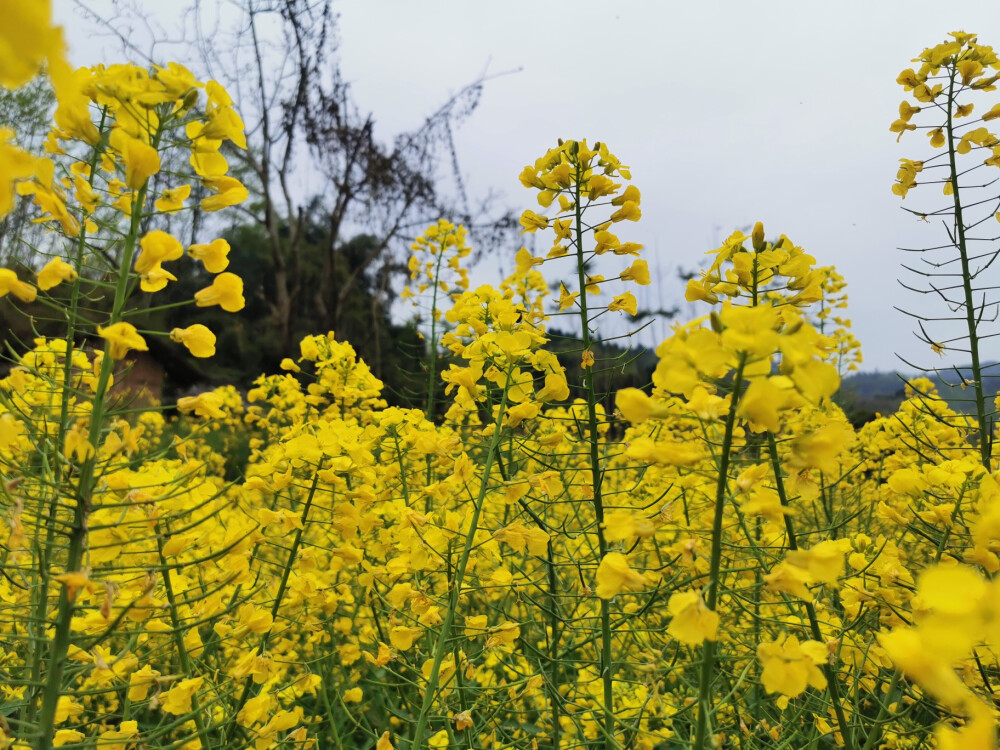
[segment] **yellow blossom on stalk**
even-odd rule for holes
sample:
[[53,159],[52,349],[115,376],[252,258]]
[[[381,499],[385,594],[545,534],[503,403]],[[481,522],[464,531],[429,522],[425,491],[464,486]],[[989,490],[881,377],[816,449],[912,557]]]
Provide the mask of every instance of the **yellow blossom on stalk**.
[[518,427],[524,420],[536,417],[540,411],[540,404],[534,403],[522,403],[509,406],[505,420],[505,424],[510,427]]
[[241,726],[249,727],[256,723],[263,722],[273,713],[273,708],[275,699],[266,689],[262,689],[260,693],[247,701],[237,716],[237,721]]
[[[40,165],[39,173],[35,180],[19,182],[17,186],[17,192],[21,195],[33,195],[33,201],[39,208],[42,216],[36,221],[43,222],[57,222],[64,234],[68,237],[74,238],[78,236],[80,231],[80,225],[77,219],[68,209],[65,201],[66,195],[58,183],[54,182],[52,173],[53,167],[52,162],[38,162],[44,166],[44,174]],[[88,231],[91,226],[88,222]]]
[[245,307],[245,300],[243,296],[243,282],[241,278],[228,272],[217,275],[211,285],[195,293],[195,302],[198,307],[202,307],[218,305],[227,312],[237,312]]
[[92,457],[95,453],[95,447],[90,443],[88,433],[84,424],[79,423],[66,431],[63,448],[63,454],[68,458],[83,462]]
[[72,601],[75,599],[80,589],[85,589],[92,586],[89,576],[89,572],[85,570],[62,573],[53,577],[55,581],[62,583],[66,590],[68,599]]
[[[711,252],[715,257],[711,267],[698,278],[689,280],[685,294],[687,301],[704,301],[714,304],[723,296],[735,299],[757,297],[758,301],[768,297],[775,306],[787,304],[802,308],[822,298],[818,285],[820,278],[814,269],[815,259],[785,236],[772,243],[763,239],[763,225],[749,238],[740,230],[729,236],[720,248]],[[744,246],[748,239],[752,242],[749,250]]]
[[149,691],[156,683],[156,678],[160,676],[160,671],[153,669],[148,663],[140,669],[132,673],[129,677],[128,700],[135,702],[146,700]]
[[77,273],[74,267],[60,258],[52,258],[39,272],[37,278],[37,284],[39,289],[47,291],[65,281],[74,281],[77,277]]
[[141,275],[148,275],[162,263],[179,259],[183,256],[183,246],[175,237],[161,230],[152,230],[142,237],[140,244],[141,251],[135,261],[135,271]]
[[130,350],[148,351],[148,347],[144,339],[132,324],[124,322],[120,322],[104,327],[98,326],[97,331],[98,335],[109,343],[109,355],[113,359],[122,359]]
[[570,393],[565,373],[561,371],[557,372],[552,372],[545,375],[543,387],[538,390],[535,395],[538,400],[542,402],[555,401],[563,401],[570,397]]
[[808,434],[795,438],[792,442],[789,464],[795,468],[815,468],[827,473],[836,473],[839,466],[839,457],[856,439],[849,425],[842,423],[830,423]]
[[[274,744],[275,736],[282,732],[286,732],[296,726],[300,722],[296,712],[284,710],[280,710],[271,717],[266,724],[257,731],[258,739],[265,746]],[[296,733],[292,733],[289,739],[294,743]]]
[[801,404],[801,399],[795,391],[793,383],[786,377],[765,377],[752,380],[739,402],[737,413],[748,420],[755,426],[776,433],[781,430],[780,413],[789,408]]
[[112,130],[110,138],[110,144],[121,156],[126,168],[126,185],[133,190],[138,190],[143,187],[151,176],[159,172],[161,166],[159,153],[153,146],[127,134],[121,129]]
[[203,199],[200,204],[202,210],[212,212],[244,202],[249,196],[247,188],[237,179],[222,175],[206,177],[202,180],[203,184],[213,194]]
[[56,710],[55,719],[56,724],[61,724],[71,718],[79,717],[86,710],[84,705],[71,696],[64,695],[59,697]]
[[774,523],[781,523],[785,515],[791,514],[791,509],[783,507],[776,491],[770,488],[756,487],[750,490],[749,498],[742,508],[743,513],[750,516],[759,515]]
[[81,209],[86,213],[93,213],[99,204],[100,198],[98,194],[94,192],[86,181],[82,176],[77,176],[74,181],[75,191],[75,196],[80,205]]
[[851,548],[851,540],[842,539],[838,540],[825,540],[808,549],[790,551],[786,557],[786,562],[807,572],[812,581],[819,583],[831,583],[836,581],[843,573],[845,565],[845,555]]
[[99,736],[100,743],[99,746],[104,750],[128,750],[129,740],[134,741],[138,734],[138,724],[135,720],[121,721],[117,729],[109,730],[102,732]]
[[544,258],[539,258],[533,257],[529,251],[523,247],[515,254],[515,263],[517,268],[522,271],[526,271],[534,266],[540,265],[544,262]]
[[[890,125],[890,130],[900,135],[918,126],[910,121],[915,114],[922,113],[933,118],[929,126],[924,126],[931,148],[943,148],[949,143],[949,137],[961,135],[955,150],[959,154],[968,154],[974,146],[982,148],[995,147],[1000,144],[996,136],[983,127],[960,131],[951,130],[952,119],[968,116],[976,106],[970,101],[959,102],[957,97],[977,91],[991,91],[996,89],[996,55],[990,47],[977,43],[976,35],[954,32],[952,40],[927,49],[915,60],[922,63],[919,69],[906,69],[896,81],[921,104],[934,104],[938,106],[914,106],[905,100],[899,107],[899,118]],[[916,185],[915,176],[923,167],[923,163],[901,159],[902,166],[892,187],[893,192],[902,198]],[[949,77],[955,81],[955,85],[946,88],[942,83],[932,81]],[[955,187],[946,178],[944,186],[945,194],[950,195]],[[995,119],[996,115],[992,109],[983,116],[984,123]],[[994,159],[986,158],[985,163],[992,166],[999,166]]]
[[638,221],[641,216],[641,211],[636,201],[624,201],[624,203],[620,209],[611,215],[611,221],[616,222],[625,220],[632,221]]
[[632,242],[624,242],[614,249],[614,253],[617,255],[626,255],[637,256],[639,255],[639,251],[643,249],[643,245]]
[[673,466],[695,466],[704,456],[704,450],[702,446],[696,443],[677,440],[667,437],[656,440],[646,437],[640,437],[631,441],[625,453],[628,457],[641,461]]
[[516,640],[520,637],[521,633],[519,625],[513,622],[504,622],[497,626],[490,628],[487,635],[485,646],[486,649],[499,648],[511,649],[515,644]]
[[191,187],[188,183],[171,189],[165,189],[155,203],[155,208],[159,211],[166,213],[172,213],[183,209],[183,203],[189,196],[191,191]]
[[[436,291],[447,292],[454,286],[463,291],[469,288],[468,269],[462,266],[462,260],[472,252],[466,241],[467,232],[465,227],[441,219],[436,223],[430,225],[411,245],[411,253],[408,263],[411,284],[415,283],[419,294],[433,287]],[[441,310],[437,307],[437,296],[432,296],[431,314],[436,324]],[[413,299],[413,305],[419,304],[411,287],[407,285],[401,296],[406,299]],[[436,325],[431,330],[437,336]]]
[[543,529],[525,526],[521,521],[515,521],[493,533],[493,538],[498,542],[505,543],[518,552],[522,552],[526,550],[532,555],[544,555],[550,538],[548,533]]
[[608,306],[608,311],[613,311],[622,310],[633,316],[637,315],[637,300],[631,292],[627,292],[623,294],[615,296]]
[[576,303],[579,293],[577,292],[570,293],[566,288],[564,284],[560,283],[560,296],[558,301],[559,311],[563,311],[571,307]]
[[172,98],[180,98],[189,95],[194,88],[199,88],[203,85],[196,80],[192,72],[184,66],[176,62],[168,62],[165,67],[153,64],[156,82],[164,89],[160,95],[165,99]]
[[594,233],[594,238],[597,244],[593,252],[598,255],[602,255],[609,250],[616,250],[621,244],[617,237],[610,233],[604,230],[599,230]]
[[686,591],[672,594],[668,603],[668,609],[672,618],[667,632],[682,643],[689,645],[697,645],[707,640],[715,641],[719,624],[719,613],[708,608],[699,591]]
[[637,515],[630,510],[615,510],[606,514],[602,525],[605,529],[605,538],[609,542],[631,541],[636,538],[649,538],[655,533],[655,525],[651,520]]
[[521,234],[528,232],[532,233],[540,229],[544,229],[548,227],[549,223],[547,218],[539,215],[532,211],[526,210],[522,215],[520,219],[520,223],[523,227]]
[[164,712],[174,715],[183,715],[188,713],[192,710],[191,700],[204,682],[204,677],[197,677],[182,680],[161,695],[160,700],[160,706]]
[[[641,194],[638,188],[633,185],[628,185],[621,194],[611,200],[611,205],[616,206],[622,206],[628,202],[632,202],[638,205],[641,203]],[[603,143],[602,145],[601,152],[604,159],[607,163],[606,169],[611,168],[626,179],[631,179],[631,174],[629,170],[616,162],[616,159],[606,151]]]
[[[97,145],[101,136],[91,119],[90,105],[92,97],[87,94],[90,89],[93,69],[81,68],[73,71],[66,68],[61,75],[56,75],[53,80],[54,87],[57,91],[58,104],[53,120],[58,129],[50,137],[50,142],[60,140],[77,139],[91,146]],[[53,153],[64,153],[60,147],[50,148]]]
[[634,424],[640,423],[652,418],[662,418],[670,416],[670,408],[656,402],[642,390],[635,388],[628,388],[617,391],[615,403],[617,409],[625,419]]
[[623,554],[618,552],[610,552],[603,557],[597,571],[597,584],[596,593],[599,598],[610,599],[625,591],[641,590],[646,584],[645,578],[630,567],[627,557]]
[[406,651],[410,649],[418,638],[424,634],[425,630],[419,627],[397,626],[391,629],[389,634],[390,638],[390,642],[394,648],[400,651]]
[[52,743],[54,747],[61,747],[68,744],[81,742],[86,736],[78,730],[62,729],[55,732]]
[[[632,185],[623,186],[616,178],[630,179],[630,172],[609,150],[606,144],[600,142],[591,148],[586,141],[563,141],[522,171],[519,179],[524,186],[541,190],[537,199],[544,208],[553,207],[555,197],[562,215],[550,218],[528,210],[521,215],[522,234],[552,227],[554,234],[554,245],[545,258],[554,259],[569,255],[571,249],[580,244],[584,235],[591,235],[593,242],[584,247],[576,247],[575,258],[584,252],[599,256],[612,252],[616,255],[636,255],[641,246],[636,243],[623,242],[609,230],[613,223],[625,220],[639,220],[640,191]],[[587,273],[581,290],[570,292],[565,282],[560,282],[558,306],[560,313],[576,306],[583,312],[584,302],[579,299],[581,294],[599,295],[607,278],[604,274]],[[616,209],[586,228],[575,226],[574,212],[582,214],[598,206],[609,206]],[[613,311],[624,311],[635,316],[638,312],[635,296],[627,292],[613,297],[606,309]],[[615,278],[649,284],[648,268],[644,262],[638,261]],[[523,248],[516,259],[520,268],[525,269],[544,260],[533,256]],[[582,367],[586,370],[593,365],[588,347],[582,359]],[[578,197],[581,207],[576,206]]]
[[20,281],[14,271],[0,267],[0,298],[8,294],[12,294],[23,302],[31,302],[35,300],[37,293],[35,287],[28,283]]
[[789,593],[807,602],[813,602],[813,597],[808,585],[815,582],[807,570],[801,567],[784,562],[781,562],[773,567],[769,573],[763,576],[763,581],[767,588],[773,591]]
[[208,244],[195,244],[190,246],[187,252],[190,257],[201,260],[206,270],[211,273],[216,274],[225,270],[229,263],[228,254],[231,248],[225,239],[219,238]]
[[166,287],[169,281],[177,281],[177,278],[158,263],[140,275],[140,287],[143,292],[153,293],[159,291]]
[[828,652],[825,644],[811,640],[800,642],[794,635],[782,635],[777,641],[760,643],[757,649],[757,655],[763,667],[762,678],[764,688],[769,693],[778,693],[789,698],[796,698],[810,686],[820,690],[826,687],[827,681],[819,667],[827,662]]
[[175,327],[170,334],[171,340],[182,344],[196,357],[205,358],[214,356],[215,350],[216,336],[205,326],[201,324],[194,324],[183,329]]
[[207,114],[208,120],[203,131],[204,137],[211,139],[228,140],[242,150],[247,150],[247,144],[244,131],[244,123],[234,108],[232,99],[223,86],[213,80],[206,83],[205,87],[208,100]]
[[624,270],[620,275],[621,280],[630,280],[640,285],[650,285],[650,279],[647,262],[643,260],[635,260],[629,268]]
[[10,143],[14,137],[14,132],[7,128],[0,128],[0,216],[6,215],[13,208],[15,192],[15,186],[18,182],[29,179],[35,176],[42,166],[35,157]]
[[[218,152],[222,144],[221,140],[204,137],[203,133],[205,128],[204,123],[193,121],[187,124],[185,130],[191,146],[189,161],[196,174],[205,181],[214,180],[219,178],[226,179],[225,175],[228,169],[228,163],[225,157]],[[224,189],[225,183],[217,183],[220,190]]]

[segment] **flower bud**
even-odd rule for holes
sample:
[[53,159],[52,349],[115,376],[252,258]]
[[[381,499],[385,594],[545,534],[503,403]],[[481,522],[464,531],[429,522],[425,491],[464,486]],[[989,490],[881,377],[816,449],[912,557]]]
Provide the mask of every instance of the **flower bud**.
[[804,322],[800,317],[790,324],[786,326],[783,332],[784,335],[793,335],[797,333],[802,327]]
[[184,97],[181,107],[181,111],[186,111],[197,105],[199,94],[198,89],[194,88],[191,88]]

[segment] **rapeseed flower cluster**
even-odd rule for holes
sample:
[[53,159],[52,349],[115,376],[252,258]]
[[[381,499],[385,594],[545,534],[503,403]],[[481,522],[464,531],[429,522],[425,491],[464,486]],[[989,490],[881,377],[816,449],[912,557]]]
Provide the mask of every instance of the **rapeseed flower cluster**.
[[[215,335],[200,323],[166,332],[138,330],[129,300],[147,299],[175,280],[170,264],[187,252],[214,278],[190,302],[238,312],[244,297],[224,239],[188,246],[155,226],[158,215],[188,209],[193,184],[205,191],[200,210],[219,210],[246,198],[246,189],[228,174],[222,143],[247,147],[230,96],[178,65],[65,70],[47,3],[17,3],[22,35],[0,27],[0,84],[18,86],[47,64],[60,102],[46,157],[29,155],[0,137],[0,210],[18,193],[31,199],[71,252],[48,260],[30,280],[0,269],[0,294],[65,307],[66,337],[35,339],[0,381],[0,748],[443,748],[882,747],[995,748],[995,686],[1000,678],[1000,488],[991,423],[953,411],[928,379],[913,380],[899,409],[855,429],[834,400],[842,373],[861,357],[844,317],[844,280],[786,237],[767,241],[762,224],[728,238],[686,294],[707,307],[658,346],[651,388],[600,393],[593,374],[622,364],[600,358],[599,317],[639,311],[628,285],[651,281],[641,246],[611,233],[641,218],[639,189],[605,142],[562,141],[521,173],[541,209],[521,215],[524,234],[554,233],[546,255],[517,251],[515,272],[498,287],[467,288],[465,229],[442,220],[415,242],[410,267],[416,295],[432,293],[428,408],[399,409],[352,347],[332,334],[315,335],[244,395],[228,386],[179,399],[175,415],[135,405],[111,387],[124,364],[159,334],[203,358],[214,353]],[[904,77],[918,97],[934,99],[937,73],[988,91],[992,53],[969,34],[922,54],[923,68]],[[109,315],[98,324],[79,314],[76,300],[98,288],[110,290]],[[157,183],[162,153],[184,148],[192,174]],[[557,356],[553,319],[578,326],[571,369]],[[231,455],[243,443],[249,457],[232,472]],[[965,139],[970,149],[994,147],[979,135]],[[442,414],[432,406],[438,384],[444,385]],[[68,302],[49,292],[72,284]]]

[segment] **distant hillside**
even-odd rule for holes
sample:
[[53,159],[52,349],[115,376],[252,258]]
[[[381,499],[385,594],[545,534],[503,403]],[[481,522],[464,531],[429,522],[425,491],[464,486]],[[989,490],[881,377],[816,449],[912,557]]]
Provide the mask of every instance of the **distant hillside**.
[[899,374],[894,372],[875,372],[869,373],[862,372],[849,375],[843,378],[836,400],[856,427],[872,420],[878,415],[890,414],[896,410],[904,398],[905,384]]
[[[971,413],[975,411],[974,394],[970,386],[972,378],[971,368],[965,367],[942,372],[940,377],[936,379],[940,393],[951,405],[955,410]],[[987,409],[993,411],[993,400],[1000,390],[1000,363],[991,363],[983,366],[984,373],[983,378],[985,393],[988,400]]]
[[[894,412],[904,398],[905,380],[917,377],[893,372],[863,372],[850,375],[843,379],[838,401],[855,424],[860,424],[869,421],[878,413],[884,415]],[[975,413],[974,393],[968,386],[972,379],[971,367],[958,367],[940,373],[930,378],[936,385],[941,396],[957,411]],[[1000,390],[1000,363],[991,363],[983,367],[989,374],[983,377],[986,393],[989,399],[988,408],[993,409],[992,399]]]

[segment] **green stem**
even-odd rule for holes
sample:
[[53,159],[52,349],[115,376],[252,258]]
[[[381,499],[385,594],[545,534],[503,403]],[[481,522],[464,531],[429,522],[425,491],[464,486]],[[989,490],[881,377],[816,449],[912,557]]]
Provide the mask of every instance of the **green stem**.
[[[836,671],[829,663],[821,666],[827,680],[827,687],[841,734],[847,748],[854,747],[851,728],[846,718],[842,705]],[[789,505],[782,478],[776,443],[773,433],[768,432],[768,445],[776,488],[782,508],[788,509]],[[823,638],[815,607],[812,602],[804,602],[813,639],[823,643]],[[799,549],[791,516],[786,512],[783,516],[789,549],[794,551]]]
[[[746,354],[741,354],[733,381],[732,391],[721,450],[717,482],[712,531],[712,539],[708,587],[706,603],[710,610],[716,610],[718,598],[722,540],[722,525],[725,502],[728,492],[728,477],[737,409],[743,382],[743,373],[746,362]],[[708,719],[712,677],[715,664],[715,641],[705,641],[699,683],[699,691],[694,748],[700,750],[707,747]]]
[[555,565],[553,544],[550,537],[547,547],[547,557],[546,561],[549,605],[549,626],[550,630],[549,639],[548,658],[550,667],[549,674],[550,708],[552,715],[552,729],[551,742],[552,750],[559,750],[561,739],[561,706],[562,696],[560,692],[560,663],[557,657],[559,644],[562,632],[560,627],[562,623],[558,607],[558,579]]
[[[165,593],[167,597],[172,626],[172,633],[181,667],[186,677],[194,677],[194,672],[185,643],[174,590],[170,576],[170,569],[163,554],[163,535],[157,534],[156,540],[161,567]],[[200,705],[197,696],[192,696],[192,713],[199,739],[203,747],[209,747],[207,729],[204,722]]]
[[[430,338],[428,344],[428,358],[427,365],[428,375],[426,416],[428,420],[433,423],[436,404],[437,380],[437,364],[438,346],[436,330],[440,269],[445,250],[445,243],[442,241],[437,256],[433,285]],[[425,481],[427,485],[431,485],[433,458],[429,453],[426,457]],[[432,499],[429,493],[425,502],[425,511],[429,513],[432,509]]]
[[[65,338],[65,347],[61,404],[57,436],[54,443],[55,465],[55,482],[57,486],[63,481],[66,465],[59,459],[67,432],[70,400],[68,396],[73,387],[73,350],[75,342],[81,284],[84,277],[83,263],[86,250],[86,222],[82,222],[77,240],[74,266],[77,276],[73,283],[66,315],[67,326]],[[33,623],[45,623],[47,619],[51,563],[56,533],[56,525],[50,522],[47,526],[44,549],[39,550],[40,586],[36,589],[38,598]],[[40,678],[43,647],[33,635],[31,681],[33,686],[38,686]],[[93,188],[96,165],[103,149],[99,143],[92,151],[88,184]],[[53,493],[49,506],[49,519],[55,519],[58,514],[60,494],[56,489]],[[29,699],[27,719],[29,723],[33,722],[37,708],[37,701]],[[103,133],[107,115],[107,108],[103,108],[98,132]],[[32,629],[36,626],[31,624],[28,628]]]
[[[96,477],[97,458],[96,454],[104,424],[107,393],[114,365],[106,344],[92,404],[88,439],[96,453],[81,465],[75,500],[73,522],[70,530],[66,564],[67,573],[80,570],[86,546],[87,521],[92,503]],[[71,636],[71,623],[75,607],[64,585],[60,593],[54,635],[49,654],[48,672],[42,698],[36,750],[50,750],[55,729],[54,722]],[[129,231],[124,244],[109,324],[120,321],[128,294],[128,284],[140,227],[140,222],[148,188],[148,182],[139,191],[133,204]],[[153,140],[154,148],[158,146],[159,136],[158,132]]]
[[[437,352],[436,325],[440,270],[445,250],[445,245],[442,241],[438,254],[434,275],[431,314],[431,329],[428,350],[428,383],[426,415],[429,420],[433,421],[436,397]],[[428,484],[430,481],[430,463],[428,458],[427,477]]]
[[954,137],[953,113],[956,70],[953,64],[950,73],[946,128],[950,175],[953,196],[955,227],[956,232],[954,237],[960,257],[967,328],[969,337],[969,346],[978,425],[980,458],[987,471],[991,471],[990,434],[986,411],[986,402],[980,357],[978,330],[973,294],[973,279],[970,268],[960,194]]
[[488,489],[490,477],[503,430],[502,425],[508,400],[510,370],[504,388],[494,427],[494,431],[487,452],[483,468],[481,484],[476,498],[472,516],[458,563],[455,569],[449,596],[447,609],[437,637],[432,665],[425,689],[420,711],[410,745],[411,750],[419,750],[428,724],[430,712],[437,692],[441,666],[458,608],[461,591],[471,552],[475,544],[475,537],[478,530],[479,519]]
[[[587,405],[589,457],[599,554],[602,560],[607,553],[608,547],[603,528],[604,515],[597,410],[597,398],[592,364],[584,368],[584,382]],[[600,669],[602,679],[605,747],[611,750],[617,746],[614,734],[615,721],[613,699],[613,664],[611,630],[610,601],[601,598],[600,605],[600,622],[601,636]],[[578,282],[580,291],[579,303],[583,348],[585,353],[590,351],[593,343],[590,335],[586,280],[586,262],[583,249],[583,210],[581,204],[581,184],[586,170],[577,156],[575,187],[575,236]]]
[[[257,650],[257,655],[263,655],[271,633],[274,628],[288,583],[308,521],[308,517],[319,482],[319,466],[317,466],[300,518],[301,522],[289,551],[286,563],[283,568],[282,575],[271,611],[272,625],[263,635]],[[249,699],[252,683],[248,677],[237,704],[230,712],[231,716],[235,718]]]
[[861,750],[872,750],[881,737],[882,733],[881,726],[885,721],[890,711],[890,707],[894,702],[894,694],[901,677],[901,672],[895,671],[885,695],[885,700],[880,702],[879,712],[873,723],[873,727],[867,738]]

